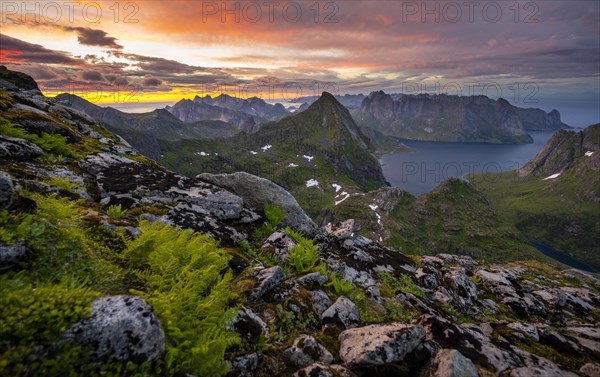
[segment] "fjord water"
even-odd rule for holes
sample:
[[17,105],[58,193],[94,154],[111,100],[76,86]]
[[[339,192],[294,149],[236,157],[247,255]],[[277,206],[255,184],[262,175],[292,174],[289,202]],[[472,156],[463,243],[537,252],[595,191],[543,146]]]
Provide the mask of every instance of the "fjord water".
[[401,140],[404,144],[416,150],[412,152],[395,153],[383,155],[380,160],[385,178],[392,186],[401,188],[416,196],[429,192],[446,179],[453,177],[461,177],[474,172],[485,172],[495,174],[502,171],[513,170],[521,167],[534,157],[554,132],[529,132],[535,142],[521,145],[505,144],[469,143],[447,142],[436,142]]

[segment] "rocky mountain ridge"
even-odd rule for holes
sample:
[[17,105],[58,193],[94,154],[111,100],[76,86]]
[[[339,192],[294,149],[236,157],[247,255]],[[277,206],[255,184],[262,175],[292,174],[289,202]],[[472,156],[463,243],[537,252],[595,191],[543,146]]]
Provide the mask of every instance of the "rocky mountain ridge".
[[550,131],[569,127],[560,121],[560,115],[557,110],[547,113],[539,109],[523,109],[512,105],[504,99],[493,100],[484,96],[461,97],[457,96],[421,94],[417,95],[387,94],[382,91],[372,93],[363,100],[360,108],[353,111],[353,115],[360,126],[372,128],[388,136],[419,140],[438,141],[503,143],[531,143],[533,139],[525,132],[536,130]]
[[[144,157],[85,114],[43,96],[26,76],[0,68],[0,325],[0,374],[13,376],[86,374],[90,375],[287,376],[596,376],[600,368],[600,281],[596,275],[556,268],[536,261],[501,265],[480,263],[466,256],[444,254],[412,258],[354,233],[354,219],[318,228],[287,191],[267,180],[244,173],[182,177]],[[340,117],[347,127],[336,131],[352,134],[351,140],[363,140],[349,122],[347,112],[331,112],[325,100],[309,112],[322,128]]]

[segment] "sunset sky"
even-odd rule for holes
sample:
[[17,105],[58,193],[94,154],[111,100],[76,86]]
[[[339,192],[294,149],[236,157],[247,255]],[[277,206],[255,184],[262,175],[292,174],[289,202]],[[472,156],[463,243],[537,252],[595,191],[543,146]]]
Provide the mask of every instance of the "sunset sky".
[[3,1],[0,10],[0,63],[33,76],[49,96],[66,91],[85,96],[94,102],[124,108],[152,108],[196,95],[226,93],[243,97],[258,96],[266,100],[292,101],[295,97],[319,94],[324,90],[337,93],[368,93],[375,90],[412,93],[485,94],[493,98],[503,97],[518,106],[560,110],[566,123],[581,127],[600,120],[600,6],[598,1],[440,1],[247,1],[243,2],[203,1],[29,1]]

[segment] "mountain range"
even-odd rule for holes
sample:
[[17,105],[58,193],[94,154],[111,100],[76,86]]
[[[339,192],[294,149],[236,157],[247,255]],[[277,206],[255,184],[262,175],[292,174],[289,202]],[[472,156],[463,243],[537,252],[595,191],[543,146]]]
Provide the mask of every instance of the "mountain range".
[[[314,175],[320,168],[346,181],[330,187],[299,175],[306,190],[331,190],[325,207],[342,209],[353,216],[318,226],[287,190],[269,180],[243,172],[181,176],[139,153],[93,118],[55,98],[44,97],[32,77],[0,67],[0,369],[0,376],[233,376],[462,377],[502,376],[595,377],[600,369],[600,281],[598,275],[568,268],[531,254],[515,257],[492,247],[478,248],[478,243],[520,244],[521,238],[503,223],[511,202],[521,207],[517,221],[535,209],[552,210],[559,219],[565,207],[577,212],[587,202],[591,224],[598,215],[597,187],[600,124],[579,133],[559,132],[522,173],[523,185],[515,192],[501,181],[448,179],[428,195],[417,198],[397,188],[382,187],[372,192],[354,192],[385,185],[368,151],[368,142],[346,109],[327,92],[302,113],[263,125],[254,143],[245,132],[235,136],[231,150],[244,155],[248,146],[261,160],[248,159],[247,165],[268,163],[264,170],[278,170],[275,157],[305,159],[304,171]],[[368,221],[375,224],[383,237],[408,239],[400,251],[363,236]],[[213,153],[195,151],[195,159],[219,157]],[[290,167],[289,179],[296,177],[296,168]],[[463,247],[443,249],[447,242]],[[190,143],[189,138],[164,143]],[[282,146],[262,143],[274,139]],[[395,218],[397,227],[388,227]],[[496,228],[496,237],[487,231]]]
[[461,97],[457,96],[420,94],[420,95],[389,94],[379,91],[372,93],[363,100],[361,106],[353,111],[353,115],[360,127],[375,129],[385,135],[415,140],[463,142],[510,143],[529,143],[533,142],[527,131],[550,131],[570,127],[560,121],[560,114],[555,109],[548,114],[539,109],[522,109],[514,106],[504,99],[493,100],[484,96]]

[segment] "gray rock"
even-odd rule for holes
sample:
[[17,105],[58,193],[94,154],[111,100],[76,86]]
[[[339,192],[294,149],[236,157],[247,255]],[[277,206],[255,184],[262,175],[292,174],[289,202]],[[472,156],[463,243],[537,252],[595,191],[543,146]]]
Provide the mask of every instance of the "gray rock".
[[313,272],[305,275],[296,279],[297,283],[305,287],[320,287],[324,285],[329,279],[327,275],[323,275],[319,272]]
[[584,349],[595,357],[600,358],[600,328],[594,327],[588,327],[581,326],[577,327],[567,327],[565,330],[566,333],[574,337],[581,346]]
[[0,160],[26,161],[42,155],[43,153],[42,149],[36,145],[24,139],[16,138],[0,135]]
[[79,321],[63,334],[63,338],[74,340],[82,346],[89,349],[93,358],[99,361],[129,361],[140,362],[157,360],[162,356],[165,350],[165,337],[159,320],[153,312],[151,307],[139,296],[102,296],[93,302],[91,310],[91,317]]
[[243,207],[243,199],[226,190],[200,182],[195,183],[186,187],[180,180],[181,187],[172,187],[166,192],[172,194],[176,194],[175,198],[183,200],[187,203],[187,210],[209,215],[221,220],[235,219],[240,218]]
[[18,265],[27,259],[27,254],[31,252],[31,247],[24,241],[20,241],[10,246],[5,246],[0,243],[0,272],[10,269]]
[[585,376],[588,377],[596,377],[600,376],[600,364],[596,363],[587,363],[581,367],[579,371]]
[[344,296],[340,296],[335,302],[335,303],[322,313],[321,320],[324,324],[331,323],[336,323],[341,325],[345,328],[349,328],[357,326],[361,321],[360,315],[357,307],[353,302]]
[[459,351],[452,349],[443,349],[438,352],[432,361],[428,371],[421,377],[479,377],[479,374],[475,366],[472,361],[462,355]]
[[268,329],[266,323],[256,314],[250,309],[242,307],[227,328],[240,334],[242,338],[252,344],[259,342],[261,335],[268,334]]
[[318,343],[314,337],[307,335],[301,335],[295,339],[291,347],[284,350],[283,355],[295,366],[301,368],[308,366],[317,362],[321,362],[327,364],[331,364],[333,361],[333,356],[325,347]]
[[538,331],[536,327],[530,324],[524,323],[517,322],[513,323],[508,323],[507,327],[520,333],[535,341],[535,342],[539,342],[539,336]]
[[6,209],[10,207],[12,203],[12,199],[14,190],[13,183],[12,179],[10,175],[0,170],[0,210]]
[[321,363],[315,363],[298,371],[291,376],[296,377],[355,377],[357,376],[346,368],[340,365],[328,365]]
[[331,300],[325,292],[320,290],[315,291],[311,291],[312,308],[315,313],[320,319],[322,315],[332,304]]
[[478,299],[478,292],[477,287],[469,278],[466,274],[464,268],[460,267],[456,267],[454,268],[450,268],[444,275],[444,280],[449,287],[457,294],[462,305],[472,304]]
[[229,366],[229,370],[227,374],[228,377],[253,377],[253,371],[257,368],[258,364],[258,354],[254,353],[244,355],[240,356],[228,361]]
[[142,165],[135,161],[125,157],[109,153],[103,152],[99,153],[90,155],[83,159],[79,164],[82,169],[91,174],[96,175],[104,170],[109,169],[114,166],[121,165]]
[[560,352],[572,355],[579,355],[581,352],[581,348],[578,343],[568,338],[564,335],[557,331],[549,327],[538,331],[540,343],[551,347],[555,349]]
[[257,272],[256,277],[258,281],[258,285],[252,290],[249,296],[249,300],[256,300],[262,297],[273,289],[285,280],[285,275],[281,267],[277,266],[264,269],[259,269]]
[[378,366],[386,365],[402,361],[410,353],[414,350],[425,340],[426,332],[422,326],[399,323],[393,323],[381,325],[373,325],[346,330],[340,334],[339,338],[340,342],[340,357],[350,369],[356,368]]
[[353,235],[354,227],[355,222],[354,219],[349,219],[343,222],[334,224],[328,223],[324,228],[325,233],[330,237],[337,240],[344,240],[351,237]]
[[262,246],[263,249],[271,249],[275,255],[279,263],[283,264],[287,263],[289,253],[296,245],[293,239],[284,231],[277,231],[270,235]]
[[542,357],[527,352],[517,347],[512,346],[513,351],[522,359],[525,365],[521,367],[510,369],[501,374],[504,377],[577,377],[577,375],[571,372],[563,370],[557,365],[551,361]]
[[262,211],[265,204],[270,203],[278,205],[284,211],[287,216],[283,221],[283,225],[300,231],[309,236],[313,236],[317,231],[317,226],[306,214],[292,195],[284,189],[271,181],[243,172],[238,172],[231,174],[219,174],[217,175],[205,173],[198,175],[197,178],[201,180],[224,188],[243,198],[246,203],[252,208],[258,211]]

